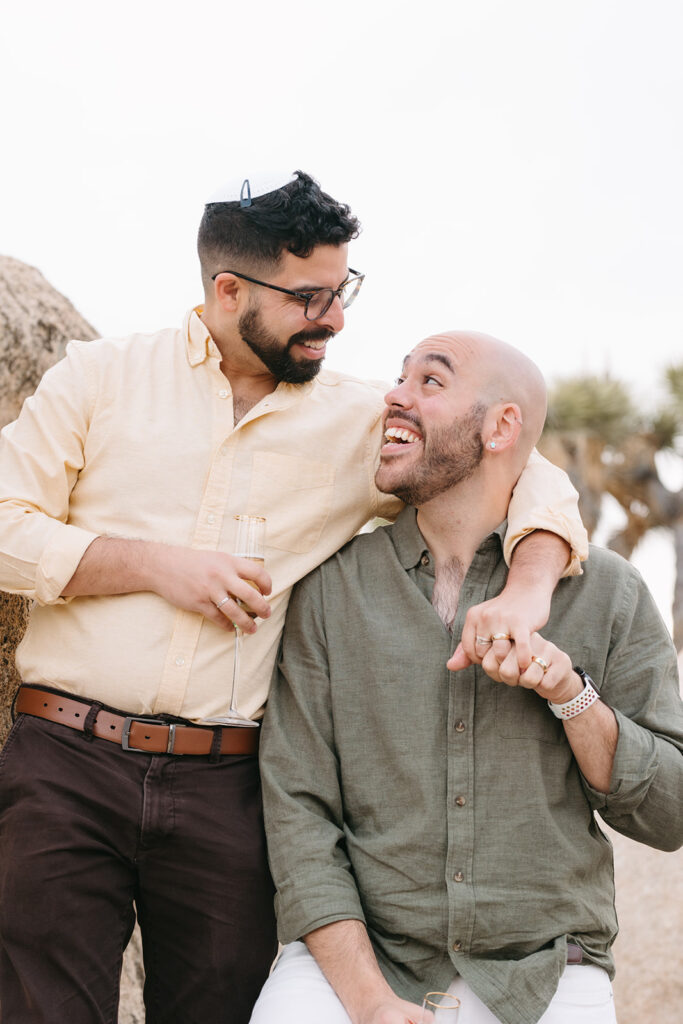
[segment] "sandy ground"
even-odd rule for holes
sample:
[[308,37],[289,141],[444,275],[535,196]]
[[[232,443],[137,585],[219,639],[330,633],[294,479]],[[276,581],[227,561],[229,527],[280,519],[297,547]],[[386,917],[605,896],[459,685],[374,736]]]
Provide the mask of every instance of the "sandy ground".
[[614,947],[617,972],[614,983],[615,999],[619,1024],[683,1024],[683,851],[664,853],[633,842],[605,828],[614,844],[617,903],[620,931]]

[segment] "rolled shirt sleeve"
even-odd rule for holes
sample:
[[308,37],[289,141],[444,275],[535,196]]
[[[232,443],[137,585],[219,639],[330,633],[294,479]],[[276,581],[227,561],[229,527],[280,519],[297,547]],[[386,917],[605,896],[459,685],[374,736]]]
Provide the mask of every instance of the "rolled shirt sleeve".
[[89,419],[90,401],[86,376],[78,352],[80,343],[71,343],[63,360],[48,371],[35,394],[25,402],[18,419],[3,430],[0,442],[0,588],[44,604],[67,603],[60,593],[73,575],[85,551],[98,535],[69,522],[69,496],[84,462],[84,448]]
[[632,566],[622,563],[614,577],[615,593],[618,609],[612,632],[611,649],[600,687],[601,696],[614,712],[619,730],[609,793],[595,791],[583,778],[584,789],[591,804],[611,827],[635,840],[663,850],[674,851],[683,844],[683,733],[676,652],[652,597],[638,573]]
[[581,574],[581,562],[588,557],[588,537],[580,516],[578,506],[578,494],[564,471],[547,460],[534,449],[514,489],[508,512],[508,526],[504,543],[504,557],[509,566],[515,545],[533,530],[543,530],[555,533],[567,541],[571,549],[571,554],[563,575],[570,576]]

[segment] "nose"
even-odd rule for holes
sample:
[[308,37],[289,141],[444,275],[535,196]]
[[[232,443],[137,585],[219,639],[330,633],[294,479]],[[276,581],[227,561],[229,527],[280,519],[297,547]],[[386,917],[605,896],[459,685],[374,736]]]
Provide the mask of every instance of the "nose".
[[405,380],[395,385],[390,391],[385,394],[384,398],[385,404],[389,407],[394,407],[407,408],[411,403],[410,392],[407,384],[409,383]]

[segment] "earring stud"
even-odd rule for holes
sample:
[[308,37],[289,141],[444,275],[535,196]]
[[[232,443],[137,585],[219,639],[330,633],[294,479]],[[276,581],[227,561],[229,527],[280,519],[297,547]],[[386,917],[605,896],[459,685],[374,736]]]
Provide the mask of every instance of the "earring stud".
[[495,449],[496,447],[496,443],[493,441],[491,441],[489,445],[490,449]]

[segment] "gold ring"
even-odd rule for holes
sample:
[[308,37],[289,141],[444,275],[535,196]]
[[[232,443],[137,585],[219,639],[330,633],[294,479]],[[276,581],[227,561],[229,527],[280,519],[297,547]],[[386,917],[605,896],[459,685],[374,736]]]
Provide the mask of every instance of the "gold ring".
[[477,635],[476,638],[476,644],[483,644],[487,645],[493,642],[491,638],[488,638]]
[[544,675],[548,670],[550,666],[542,657],[532,656],[531,660],[537,664],[541,667]]
[[501,632],[497,633],[493,633],[491,637],[491,641],[504,640],[510,640],[511,636],[506,633]]

